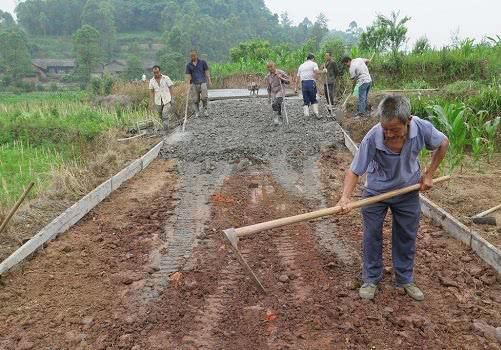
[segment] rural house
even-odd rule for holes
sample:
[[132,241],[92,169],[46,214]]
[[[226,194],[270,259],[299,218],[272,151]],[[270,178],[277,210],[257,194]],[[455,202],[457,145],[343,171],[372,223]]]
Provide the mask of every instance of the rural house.
[[73,72],[75,68],[75,59],[32,59],[32,65],[34,68],[37,76],[40,81],[49,77],[56,77],[69,74]]

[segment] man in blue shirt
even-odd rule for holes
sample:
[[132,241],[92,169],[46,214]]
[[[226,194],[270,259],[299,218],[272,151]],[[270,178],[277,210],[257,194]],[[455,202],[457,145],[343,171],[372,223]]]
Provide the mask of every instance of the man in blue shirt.
[[[401,96],[387,96],[381,101],[377,113],[381,121],[369,131],[362,141],[351,165],[346,174],[342,196],[338,203],[345,211],[360,176],[367,174],[367,179],[364,188],[363,196],[368,197],[419,183],[421,183],[421,191],[430,190],[434,173],[445,156],[448,148],[448,139],[429,122],[411,115],[411,107],[407,99]],[[414,260],[416,248],[416,238],[420,217],[419,192],[412,192],[366,207],[362,209],[363,223],[363,265],[362,274],[363,284],[359,292],[360,296],[365,299],[373,299],[377,288],[377,283],[383,278],[383,236],[382,231],[385,217],[389,207],[392,213],[392,258],[396,284],[404,289],[409,296],[416,300],[424,300],[424,295],[414,283],[413,276]],[[431,162],[427,169],[421,174],[418,158],[420,151],[424,148],[433,151]]]
[[211,85],[211,80],[209,72],[209,68],[206,62],[198,58],[197,50],[192,50],[191,55],[191,60],[186,67],[186,77],[191,85],[190,94],[192,103],[192,107],[196,117],[200,116],[199,104],[201,99],[203,106],[203,116],[207,117],[208,115],[207,109],[208,95],[208,84]]

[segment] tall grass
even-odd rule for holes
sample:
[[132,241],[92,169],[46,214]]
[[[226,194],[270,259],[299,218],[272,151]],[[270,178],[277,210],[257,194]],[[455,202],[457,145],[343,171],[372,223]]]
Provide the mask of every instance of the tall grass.
[[47,184],[48,178],[53,169],[68,164],[75,164],[81,161],[82,155],[88,153],[91,144],[98,138],[109,130],[118,129],[124,129],[135,125],[139,122],[153,119],[157,116],[146,108],[137,108],[130,110],[108,109],[91,105],[89,97],[78,93],[72,94],[39,93],[20,96],[5,96],[0,105],[0,206],[11,204],[18,196],[27,182],[34,181],[37,185],[36,190],[42,190]]
[[[445,47],[439,50],[429,50],[422,53],[406,53],[396,56],[392,54],[377,54],[370,64],[370,70],[373,77],[375,87],[380,89],[391,88],[404,88],[412,82],[420,82],[419,86],[434,87],[440,87],[458,80],[490,81],[501,77],[501,45],[481,43],[465,42],[452,47]],[[273,60],[280,68],[290,72],[294,72],[305,59],[310,47],[306,44],[293,50],[283,46],[271,46],[267,56],[258,58],[241,57],[236,61],[223,64],[216,64],[212,66],[212,74],[215,81],[219,82],[232,75],[239,74],[265,74],[266,61]],[[339,57],[346,54],[356,57],[363,56],[370,57],[372,54],[361,52],[356,46],[349,49],[345,47],[344,49],[336,48],[333,56]],[[318,63],[323,60],[323,54],[327,49],[327,43],[316,54]]]

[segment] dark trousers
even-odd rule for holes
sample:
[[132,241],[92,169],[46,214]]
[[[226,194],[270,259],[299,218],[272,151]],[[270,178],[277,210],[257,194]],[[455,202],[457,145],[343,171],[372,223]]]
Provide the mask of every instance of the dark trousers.
[[371,83],[364,83],[359,86],[357,112],[360,113],[366,113],[367,111],[368,99],[369,91],[371,87]]
[[331,83],[327,84],[324,84],[324,93],[326,97],[327,101],[327,102],[329,105],[333,105],[334,103],[334,92],[335,84]]
[[279,114],[280,116],[282,111],[283,97],[274,97],[272,101],[272,110],[276,112],[277,112],[278,116]]
[[382,232],[384,220],[389,207],[393,215],[392,232],[392,260],[396,284],[401,285],[413,282],[413,275],[414,261],[416,249],[416,238],[420,217],[420,204],[419,193],[417,191],[395,197],[391,199],[375,204],[369,206],[362,209],[363,223],[363,261],[362,278],[365,283],[377,283],[382,279],[384,271],[383,266],[383,234]]
[[318,103],[318,102],[316,98],[317,92],[316,82],[313,80],[304,80],[306,81],[302,81],[302,92],[304,105],[307,106],[312,105]]

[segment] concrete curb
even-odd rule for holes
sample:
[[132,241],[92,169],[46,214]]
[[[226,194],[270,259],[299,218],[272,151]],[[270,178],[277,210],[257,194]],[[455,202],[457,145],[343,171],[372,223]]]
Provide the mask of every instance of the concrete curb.
[[27,242],[13,253],[0,264],[0,275],[4,274],[14,267],[22,262],[29,257],[48,242],[67,230],[83,218],[89,212],[125,182],[146,168],[158,155],[165,141],[161,141],[142,157],[134,161],[128,166],[112,177],[100,185],[66,210],[41,230]]
[[[489,265],[493,267],[498,273],[501,273],[501,250],[496,247],[487,241],[478,233],[470,229],[459,221],[452,215],[423,195],[421,193],[421,210],[424,215],[430,218],[452,236],[469,247],[483,260]],[[340,126],[344,136],[345,145],[354,156],[358,149],[357,145],[351,138],[347,132]]]

